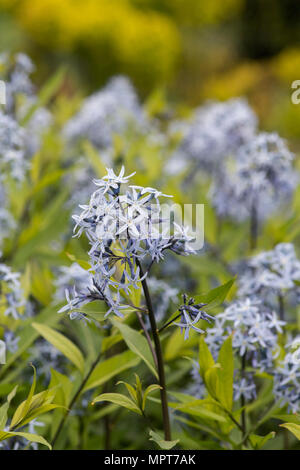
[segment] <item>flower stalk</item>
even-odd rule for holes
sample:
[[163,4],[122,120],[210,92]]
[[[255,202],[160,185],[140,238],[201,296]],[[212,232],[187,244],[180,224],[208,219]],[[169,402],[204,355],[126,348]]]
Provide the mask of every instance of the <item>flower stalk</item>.
[[[166,384],[162,350],[158,331],[151,298],[146,279],[141,280],[146,303],[148,309],[151,328],[155,349],[157,360],[157,366],[159,378],[159,383],[161,387],[160,394],[161,392],[162,415],[163,419],[164,433],[165,440],[170,441],[171,439],[171,431],[169,415]],[[142,266],[137,258],[136,264],[140,269],[141,275],[143,279],[143,273]]]

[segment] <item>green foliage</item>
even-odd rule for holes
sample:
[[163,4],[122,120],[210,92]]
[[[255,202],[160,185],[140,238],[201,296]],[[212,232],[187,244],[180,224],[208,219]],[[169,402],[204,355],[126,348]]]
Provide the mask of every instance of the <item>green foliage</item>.
[[56,331],[48,326],[37,323],[34,322],[32,325],[40,334],[56,348],[64,354],[78,369],[82,374],[84,370],[84,358],[81,352],[70,340],[60,333]]
[[105,393],[95,397],[92,403],[93,404],[104,401],[110,402],[126,408],[141,415],[146,416],[144,415],[147,399],[149,394],[162,388],[157,384],[149,385],[143,392],[142,388],[142,384],[138,375],[135,373],[136,381],[135,387],[123,381],[119,381],[118,384],[124,384],[129,394],[130,398],[124,395],[117,393]]
[[158,433],[154,431],[150,431],[150,440],[154,441],[159,447],[161,449],[165,450],[169,450],[175,447],[179,440],[167,441],[162,438]]
[[290,423],[285,423],[280,425],[280,426],[285,428],[287,429],[296,436],[299,441],[300,439],[300,424]]
[[147,341],[142,335],[142,334],[129,327],[129,326],[116,320],[112,320],[113,325],[117,327],[121,333],[123,338],[127,345],[129,349],[142,359],[156,377],[158,377],[153,358],[150,351],[148,346]]
[[12,437],[16,436],[22,437],[31,442],[43,444],[51,449],[51,445],[42,436],[26,432],[14,431],[25,426],[39,416],[61,406],[53,403],[56,392],[56,388],[50,388],[37,394],[34,394],[36,387],[36,370],[33,366],[34,372],[33,382],[26,400],[19,404],[11,419],[9,426],[9,430],[4,430],[7,426],[8,414],[11,402],[16,395],[18,386],[16,386],[8,396],[5,404],[0,407],[0,441],[3,441]]

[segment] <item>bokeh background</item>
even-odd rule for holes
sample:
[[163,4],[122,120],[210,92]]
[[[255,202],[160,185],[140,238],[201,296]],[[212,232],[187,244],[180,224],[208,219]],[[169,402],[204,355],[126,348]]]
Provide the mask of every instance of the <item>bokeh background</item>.
[[284,137],[291,139],[297,148],[300,123],[299,107],[291,103],[291,82],[300,78],[300,4],[299,0],[76,0],[0,0],[0,50],[21,51],[27,52],[38,66],[35,73],[35,81],[42,84],[61,63],[67,65],[68,70],[63,87],[63,92],[72,96],[79,92],[87,94],[101,87],[110,76],[117,74],[129,75],[143,99],[155,89],[164,90],[169,99],[183,106],[196,106],[210,98],[223,100],[237,96],[247,96],[251,105],[258,114],[262,127],[267,130],[275,129]]

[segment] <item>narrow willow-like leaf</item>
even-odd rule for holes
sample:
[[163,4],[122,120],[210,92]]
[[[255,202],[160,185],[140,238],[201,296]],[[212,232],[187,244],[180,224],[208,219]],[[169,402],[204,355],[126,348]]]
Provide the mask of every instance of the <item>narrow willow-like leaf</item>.
[[32,442],[34,442],[42,444],[46,446],[51,450],[52,448],[50,444],[41,436],[34,434],[23,432],[8,432],[0,431],[0,441],[2,441],[15,436],[22,437]]
[[201,302],[209,304],[205,307],[205,310],[209,310],[214,308],[223,303],[227,296],[232,286],[235,281],[235,279],[231,279],[224,284],[213,289],[206,294],[201,295],[201,294],[196,296],[195,298],[196,302]]
[[215,363],[212,355],[206,343],[203,335],[200,336],[199,345],[199,359],[200,373],[204,381],[206,371],[213,367]]
[[144,393],[143,398],[142,407],[143,411],[145,410],[146,402],[148,395],[154,391],[161,389],[161,388],[162,387],[157,384],[153,384],[149,386],[148,386]]
[[95,397],[92,403],[93,404],[100,402],[109,402],[126,408],[136,413],[141,415],[142,413],[140,409],[138,407],[131,399],[124,395],[116,393],[105,393]]
[[3,430],[6,424],[8,416],[7,415],[7,414],[11,400],[13,399],[16,393],[18,386],[17,384],[12,391],[10,393],[7,398],[7,400],[5,404],[1,406],[0,411],[0,430]]
[[179,441],[179,438],[178,440],[168,441],[164,440],[159,434],[153,431],[150,431],[150,439],[148,440],[154,441],[161,449],[165,450],[169,450],[176,446],[176,445]]
[[230,412],[232,408],[233,398],[233,386],[234,364],[234,359],[232,347],[232,338],[230,335],[224,342],[220,350],[218,360],[220,364],[220,369],[218,370],[219,378],[219,382],[220,394],[218,398],[223,406]]
[[300,426],[299,424],[291,423],[285,423],[280,425],[280,426],[285,428],[287,429],[296,436],[299,441],[300,439]]
[[84,359],[82,354],[78,347],[73,344],[70,340],[60,333],[53,329],[45,325],[37,323],[33,323],[32,325],[40,334],[42,336],[64,355],[77,367],[83,375],[84,369]]
[[129,349],[139,356],[145,363],[153,373],[157,379],[158,375],[155,366],[153,358],[146,339],[142,334],[125,324],[121,323],[122,322],[116,320],[112,320],[114,326],[118,328],[122,335]]
[[99,363],[94,370],[91,375],[84,389],[84,391],[94,388],[103,384],[109,380],[113,377],[119,374],[125,370],[136,366],[140,362],[140,358],[138,357],[130,351],[126,351],[122,353],[108,359]]
[[30,389],[27,399],[19,405],[13,416],[12,421],[11,419],[10,429],[13,429],[19,425],[23,420],[26,416],[30,408],[36,385],[36,370],[34,366],[32,365],[34,372],[33,382]]

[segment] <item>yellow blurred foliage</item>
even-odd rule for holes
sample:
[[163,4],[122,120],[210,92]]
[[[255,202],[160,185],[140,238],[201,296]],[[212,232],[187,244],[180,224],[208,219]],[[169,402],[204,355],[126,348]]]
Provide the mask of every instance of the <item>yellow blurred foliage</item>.
[[14,6],[14,15],[22,27],[35,43],[50,50],[70,52],[74,51],[83,53],[87,52],[94,62],[114,61],[121,73],[132,74],[138,83],[145,81],[154,85],[168,80],[174,71],[180,50],[180,37],[176,26],[170,18],[155,11],[143,11],[133,6],[128,0],[55,0],[0,0],[0,7]]
[[282,80],[286,84],[290,85],[294,80],[300,79],[300,48],[295,47],[286,49],[279,54],[273,61],[272,66],[272,70],[275,76]]
[[169,3],[178,21],[190,24],[216,24],[228,18],[233,16],[240,11],[244,4],[244,0],[211,0],[207,1],[193,0],[164,0],[164,3]]
[[201,25],[216,24],[234,16],[236,14],[240,12],[244,5],[245,0],[211,0],[207,1],[203,0],[131,0],[132,4],[142,7],[155,8],[164,11],[173,16],[177,23],[193,26]]
[[235,96],[245,95],[251,92],[258,84],[262,79],[264,75],[264,70],[263,66],[255,62],[248,62],[246,63],[242,63],[231,70],[207,81],[203,88],[203,96],[206,98],[214,98],[222,100],[225,100]]

